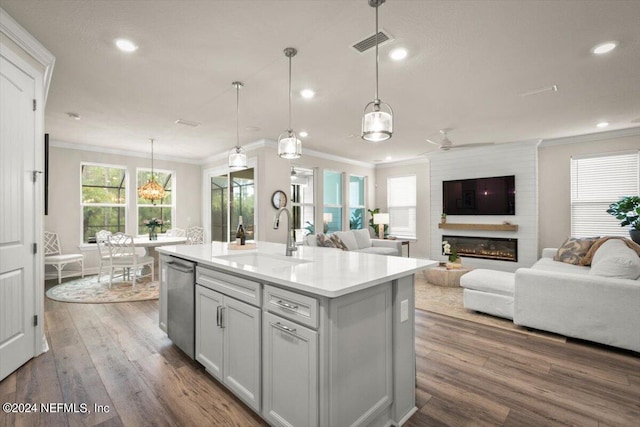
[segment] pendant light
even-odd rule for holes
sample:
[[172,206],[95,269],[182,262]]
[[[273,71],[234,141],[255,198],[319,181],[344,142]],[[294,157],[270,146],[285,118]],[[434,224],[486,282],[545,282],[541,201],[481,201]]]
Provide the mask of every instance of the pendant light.
[[154,140],[150,138],[151,146],[151,176],[145,184],[138,188],[138,197],[151,201],[153,205],[156,205],[155,201],[163,199],[165,195],[165,191],[164,187],[157,182],[155,177],[154,168],[154,163],[153,146]]
[[236,112],[236,138],[237,142],[236,145],[229,153],[228,165],[230,169],[235,170],[247,169],[247,159],[246,150],[240,146],[239,135],[239,90],[243,87],[243,83],[236,81],[231,84],[236,90],[237,111]]
[[364,109],[362,121],[362,139],[371,142],[381,142],[391,138],[393,131],[393,112],[391,108],[388,104],[381,101],[378,96],[378,8],[386,0],[368,0],[368,4],[376,10],[375,28],[376,66],[376,77],[375,96],[373,101],[368,103]]
[[278,154],[281,158],[290,159],[298,158],[302,155],[301,148],[301,142],[292,128],[291,123],[291,66],[291,58],[297,54],[297,49],[289,47],[284,49],[284,53],[287,58],[289,58],[289,126],[287,130],[278,137]]

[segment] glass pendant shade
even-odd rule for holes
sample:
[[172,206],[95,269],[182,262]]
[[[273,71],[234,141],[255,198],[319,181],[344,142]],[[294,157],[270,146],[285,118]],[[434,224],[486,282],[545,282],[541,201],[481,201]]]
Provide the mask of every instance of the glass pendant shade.
[[228,167],[233,170],[241,170],[247,168],[247,157],[246,150],[240,146],[239,137],[239,91],[243,86],[242,82],[235,81],[231,84],[236,90],[237,105],[236,116],[236,136],[237,142],[236,147],[229,151],[228,162]]
[[239,146],[232,149],[229,153],[229,160],[228,164],[229,168],[234,170],[247,169],[247,157],[246,150]]
[[295,159],[301,157],[302,153],[301,148],[301,140],[297,138],[297,135],[291,130],[290,130],[280,135],[278,142],[278,154],[281,158],[290,159]]
[[154,140],[151,138],[151,175],[149,179],[145,184],[138,188],[138,196],[143,199],[151,201],[155,206],[155,201],[163,199],[165,195],[165,191],[164,187],[157,182],[155,178],[154,169],[153,144]]
[[[362,138],[367,141],[372,142],[381,142],[390,138],[393,132],[393,114],[390,106],[387,104],[378,100],[378,102],[370,102],[365,108],[362,121]],[[382,111],[379,106],[385,106],[388,111]],[[371,105],[373,108],[369,111],[367,111]]]

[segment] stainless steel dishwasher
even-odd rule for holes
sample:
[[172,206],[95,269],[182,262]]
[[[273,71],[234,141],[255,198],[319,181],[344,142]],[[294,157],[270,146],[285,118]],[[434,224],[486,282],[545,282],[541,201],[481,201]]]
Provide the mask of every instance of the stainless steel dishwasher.
[[171,256],[171,260],[167,262],[167,333],[172,342],[191,358],[194,359],[195,355],[195,263]]

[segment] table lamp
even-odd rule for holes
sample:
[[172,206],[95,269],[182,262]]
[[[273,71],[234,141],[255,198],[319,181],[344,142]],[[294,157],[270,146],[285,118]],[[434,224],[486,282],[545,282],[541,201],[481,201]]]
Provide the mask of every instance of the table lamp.
[[378,231],[379,237],[380,239],[384,239],[384,225],[388,225],[389,223],[389,214],[387,213],[378,213],[373,215],[373,223],[378,225]]

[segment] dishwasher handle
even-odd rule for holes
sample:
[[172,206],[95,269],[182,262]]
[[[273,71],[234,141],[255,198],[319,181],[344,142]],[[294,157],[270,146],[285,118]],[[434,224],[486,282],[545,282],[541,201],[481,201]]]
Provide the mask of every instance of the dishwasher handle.
[[193,267],[189,267],[183,266],[179,264],[172,262],[167,263],[169,264],[168,268],[177,270],[178,271],[185,273],[191,273],[194,271]]

